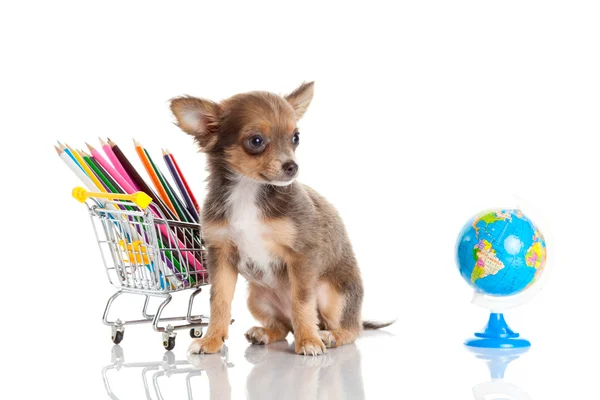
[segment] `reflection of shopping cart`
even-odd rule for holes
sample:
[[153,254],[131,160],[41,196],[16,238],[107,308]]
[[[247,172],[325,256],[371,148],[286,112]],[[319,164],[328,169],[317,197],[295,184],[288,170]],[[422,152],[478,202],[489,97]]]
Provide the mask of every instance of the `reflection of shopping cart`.
[[[178,221],[167,220],[159,207],[154,204],[148,196],[141,192],[131,195],[86,192],[83,188],[74,188],[73,195],[76,199],[87,204],[106,271],[110,282],[119,289],[108,301],[103,317],[103,323],[112,327],[112,340],[117,345],[123,338],[125,325],[152,323],[153,329],[163,334],[163,345],[168,351],[175,347],[176,329],[191,328],[190,334],[193,338],[202,337],[203,327],[207,326],[209,317],[202,315],[192,315],[193,300],[201,291],[201,287],[209,283],[206,269],[205,249],[199,224],[185,223]],[[109,320],[108,315],[114,300],[121,295],[129,293],[146,296],[140,320]],[[186,316],[162,318],[162,312],[172,299],[171,293],[186,289],[194,289],[190,295]],[[154,314],[148,314],[148,307],[151,296],[163,299]]]
[[[166,351],[163,357],[162,361],[148,362],[126,363],[124,358],[123,349],[118,345],[114,345],[111,354],[111,364],[102,368],[102,375],[105,388],[110,398],[117,400],[118,398],[111,389],[109,376],[118,375],[118,371],[125,369],[140,369],[145,393],[147,399],[153,399],[152,392],[157,399],[164,399],[160,389],[160,382],[161,378],[167,378],[177,374],[185,374],[186,388],[188,399],[193,399],[191,382],[193,377],[197,377],[202,375],[203,369],[196,366],[192,366],[187,360],[176,360],[174,354],[170,351]],[[229,362],[227,346],[223,346],[220,354],[221,366],[227,368],[235,366]],[[208,357],[214,357],[217,355],[211,355]],[[114,374],[109,372],[114,370]]]

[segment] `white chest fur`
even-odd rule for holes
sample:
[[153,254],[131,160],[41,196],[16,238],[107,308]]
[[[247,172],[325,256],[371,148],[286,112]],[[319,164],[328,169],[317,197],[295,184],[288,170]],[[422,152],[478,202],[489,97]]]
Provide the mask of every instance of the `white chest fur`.
[[273,275],[271,267],[272,256],[266,247],[263,237],[269,233],[269,227],[262,222],[262,215],[256,201],[259,188],[259,184],[246,178],[240,178],[234,187],[228,199],[229,213],[229,236],[238,249],[240,260],[238,268],[242,275],[249,276],[248,265],[250,261],[261,274],[263,282],[268,285],[272,282]]

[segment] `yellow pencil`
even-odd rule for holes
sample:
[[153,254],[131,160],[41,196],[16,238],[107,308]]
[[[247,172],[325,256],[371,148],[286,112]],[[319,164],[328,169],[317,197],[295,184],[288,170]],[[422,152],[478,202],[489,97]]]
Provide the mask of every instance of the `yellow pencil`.
[[78,163],[79,163],[86,173],[98,188],[101,192],[106,192],[106,190],[102,184],[91,170],[87,164],[83,159],[79,153],[79,152],[71,148],[70,146],[66,145],[67,148],[72,152]]

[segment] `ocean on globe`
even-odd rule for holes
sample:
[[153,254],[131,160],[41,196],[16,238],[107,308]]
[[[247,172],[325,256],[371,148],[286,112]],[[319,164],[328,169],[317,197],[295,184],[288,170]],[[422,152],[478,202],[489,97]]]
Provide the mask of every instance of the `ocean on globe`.
[[546,263],[546,244],[543,236],[534,223],[530,220],[519,210],[490,210],[482,213],[474,217],[467,223],[459,234],[456,250],[456,261],[461,274],[465,281],[476,290],[485,294],[496,296],[508,296],[519,293],[531,285],[539,278],[543,271]]

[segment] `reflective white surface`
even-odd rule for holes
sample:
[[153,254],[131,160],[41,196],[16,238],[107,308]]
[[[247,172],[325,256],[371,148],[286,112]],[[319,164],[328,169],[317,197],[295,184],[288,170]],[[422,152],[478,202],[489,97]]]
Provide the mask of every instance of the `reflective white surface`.
[[[122,344],[113,346],[107,337],[84,352],[73,352],[67,347],[40,352],[28,367],[15,374],[12,387],[26,387],[30,398],[37,396],[57,396],[61,398],[166,399],[174,398],[213,399],[341,399],[398,398],[431,399],[435,398],[488,400],[493,399],[529,400],[534,399],[590,397],[597,394],[593,364],[586,365],[593,353],[563,351],[567,347],[545,348],[546,342],[541,339],[540,345],[519,356],[495,354],[484,356],[467,351],[460,342],[441,339],[427,346],[406,340],[408,336],[386,332],[366,332],[355,344],[329,350],[323,357],[306,357],[293,354],[292,339],[266,346],[247,345],[237,329],[232,329],[234,336],[221,354],[185,356],[185,348],[191,339],[182,332],[178,337],[179,344],[172,353],[160,350],[159,336],[144,329],[130,328]],[[510,361],[503,379],[493,379],[486,363]],[[424,334],[423,339],[427,341],[435,338]]]

